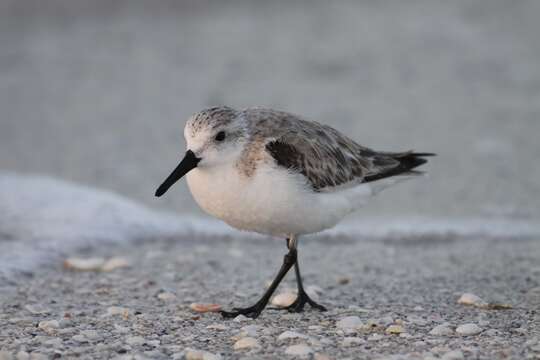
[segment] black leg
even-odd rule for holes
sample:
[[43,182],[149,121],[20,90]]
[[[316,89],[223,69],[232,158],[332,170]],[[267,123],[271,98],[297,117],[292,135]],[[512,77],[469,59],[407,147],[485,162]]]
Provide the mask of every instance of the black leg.
[[[297,283],[297,291],[298,295],[296,300],[290,305],[285,308],[287,310],[291,312],[302,312],[306,303],[310,305],[313,308],[322,311],[328,311],[325,307],[317,303],[308,296],[304,289],[299,267],[299,260],[297,259],[295,266],[295,271]],[[291,240],[287,239],[287,245],[290,249],[290,247],[292,245],[296,248],[296,241],[292,244],[291,244]]]
[[297,252],[296,248],[290,248],[289,253],[284,256],[283,264],[280,269],[278,274],[268,289],[257,303],[252,306],[245,308],[235,308],[230,312],[225,311],[221,311],[221,315],[226,318],[233,318],[241,314],[253,318],[257,318],[264,309],[268,303],[272,295],[280,283],[292,266],[296,263],[297,259]]

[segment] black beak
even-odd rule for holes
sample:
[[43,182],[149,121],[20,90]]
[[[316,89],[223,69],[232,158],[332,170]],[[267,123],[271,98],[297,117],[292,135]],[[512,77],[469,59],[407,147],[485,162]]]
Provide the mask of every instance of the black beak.
[[163,195],[171,186],[179,180],[190,171],[197,166],[201,159],[196,157],[194,153],[190,150],[188,150],[185,155],[184,159],[180,163],[175,169],[159,187],[156,192],[155,196],[159,197]]

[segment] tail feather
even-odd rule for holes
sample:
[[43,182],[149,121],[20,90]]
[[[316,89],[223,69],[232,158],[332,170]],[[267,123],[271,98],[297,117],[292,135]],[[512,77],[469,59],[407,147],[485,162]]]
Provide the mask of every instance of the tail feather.
[[386,157],[389,157],[394,160],[399,161],[397,165],[372,175],[366,176],[363,180],[363,182],[370,182],[398,175],[409,175],[422,174],[422,172],[414,169],[424,164],[428,161],[425,157],[437,156],[433,153],[416,153],[409,151],[410,152],[394,153],[386,153],[380,154]]

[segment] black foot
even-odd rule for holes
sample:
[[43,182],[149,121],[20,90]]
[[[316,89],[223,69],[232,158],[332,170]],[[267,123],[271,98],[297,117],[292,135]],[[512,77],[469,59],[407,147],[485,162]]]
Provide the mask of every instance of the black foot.
[[234,318],[238,316],[239,315],[243,315],[250,318],[255,319],[260,315],[264,308],[264,306],[260,306],[256,304],[256,305],[250,307],[244,308],[233,308],[232,312],[224,311],[220,311],[220,314],[225,318]]
[[310,305],[311,307],[320,311],[323,312],[327,311],[326,307],[323,306],[317,303],[309,297],[305,291],[301,291],[298,296],[296,300],[290,305],[282,309],[290,312],[294,312],[298,313],[303,312],[306,303]]

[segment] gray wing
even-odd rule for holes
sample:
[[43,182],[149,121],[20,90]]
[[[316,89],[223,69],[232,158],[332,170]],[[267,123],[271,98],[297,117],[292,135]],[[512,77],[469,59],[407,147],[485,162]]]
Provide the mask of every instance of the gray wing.
[[266,109],[251,109],[250,119],[256,122],[254,137],[270,139],[266,144],[266,150],[273,158],[278,165],[305,176],[312,189],[316,191],[328,190],[332,188],[352,182],[359,183],[373,181],[392,176],[410,172],[414,168],[426,162],[422,157],[432,154],[417,154],[412,152],[390,153],[377,152],[362,146],[330,127],[314,122],[304,120],[292,114]]

